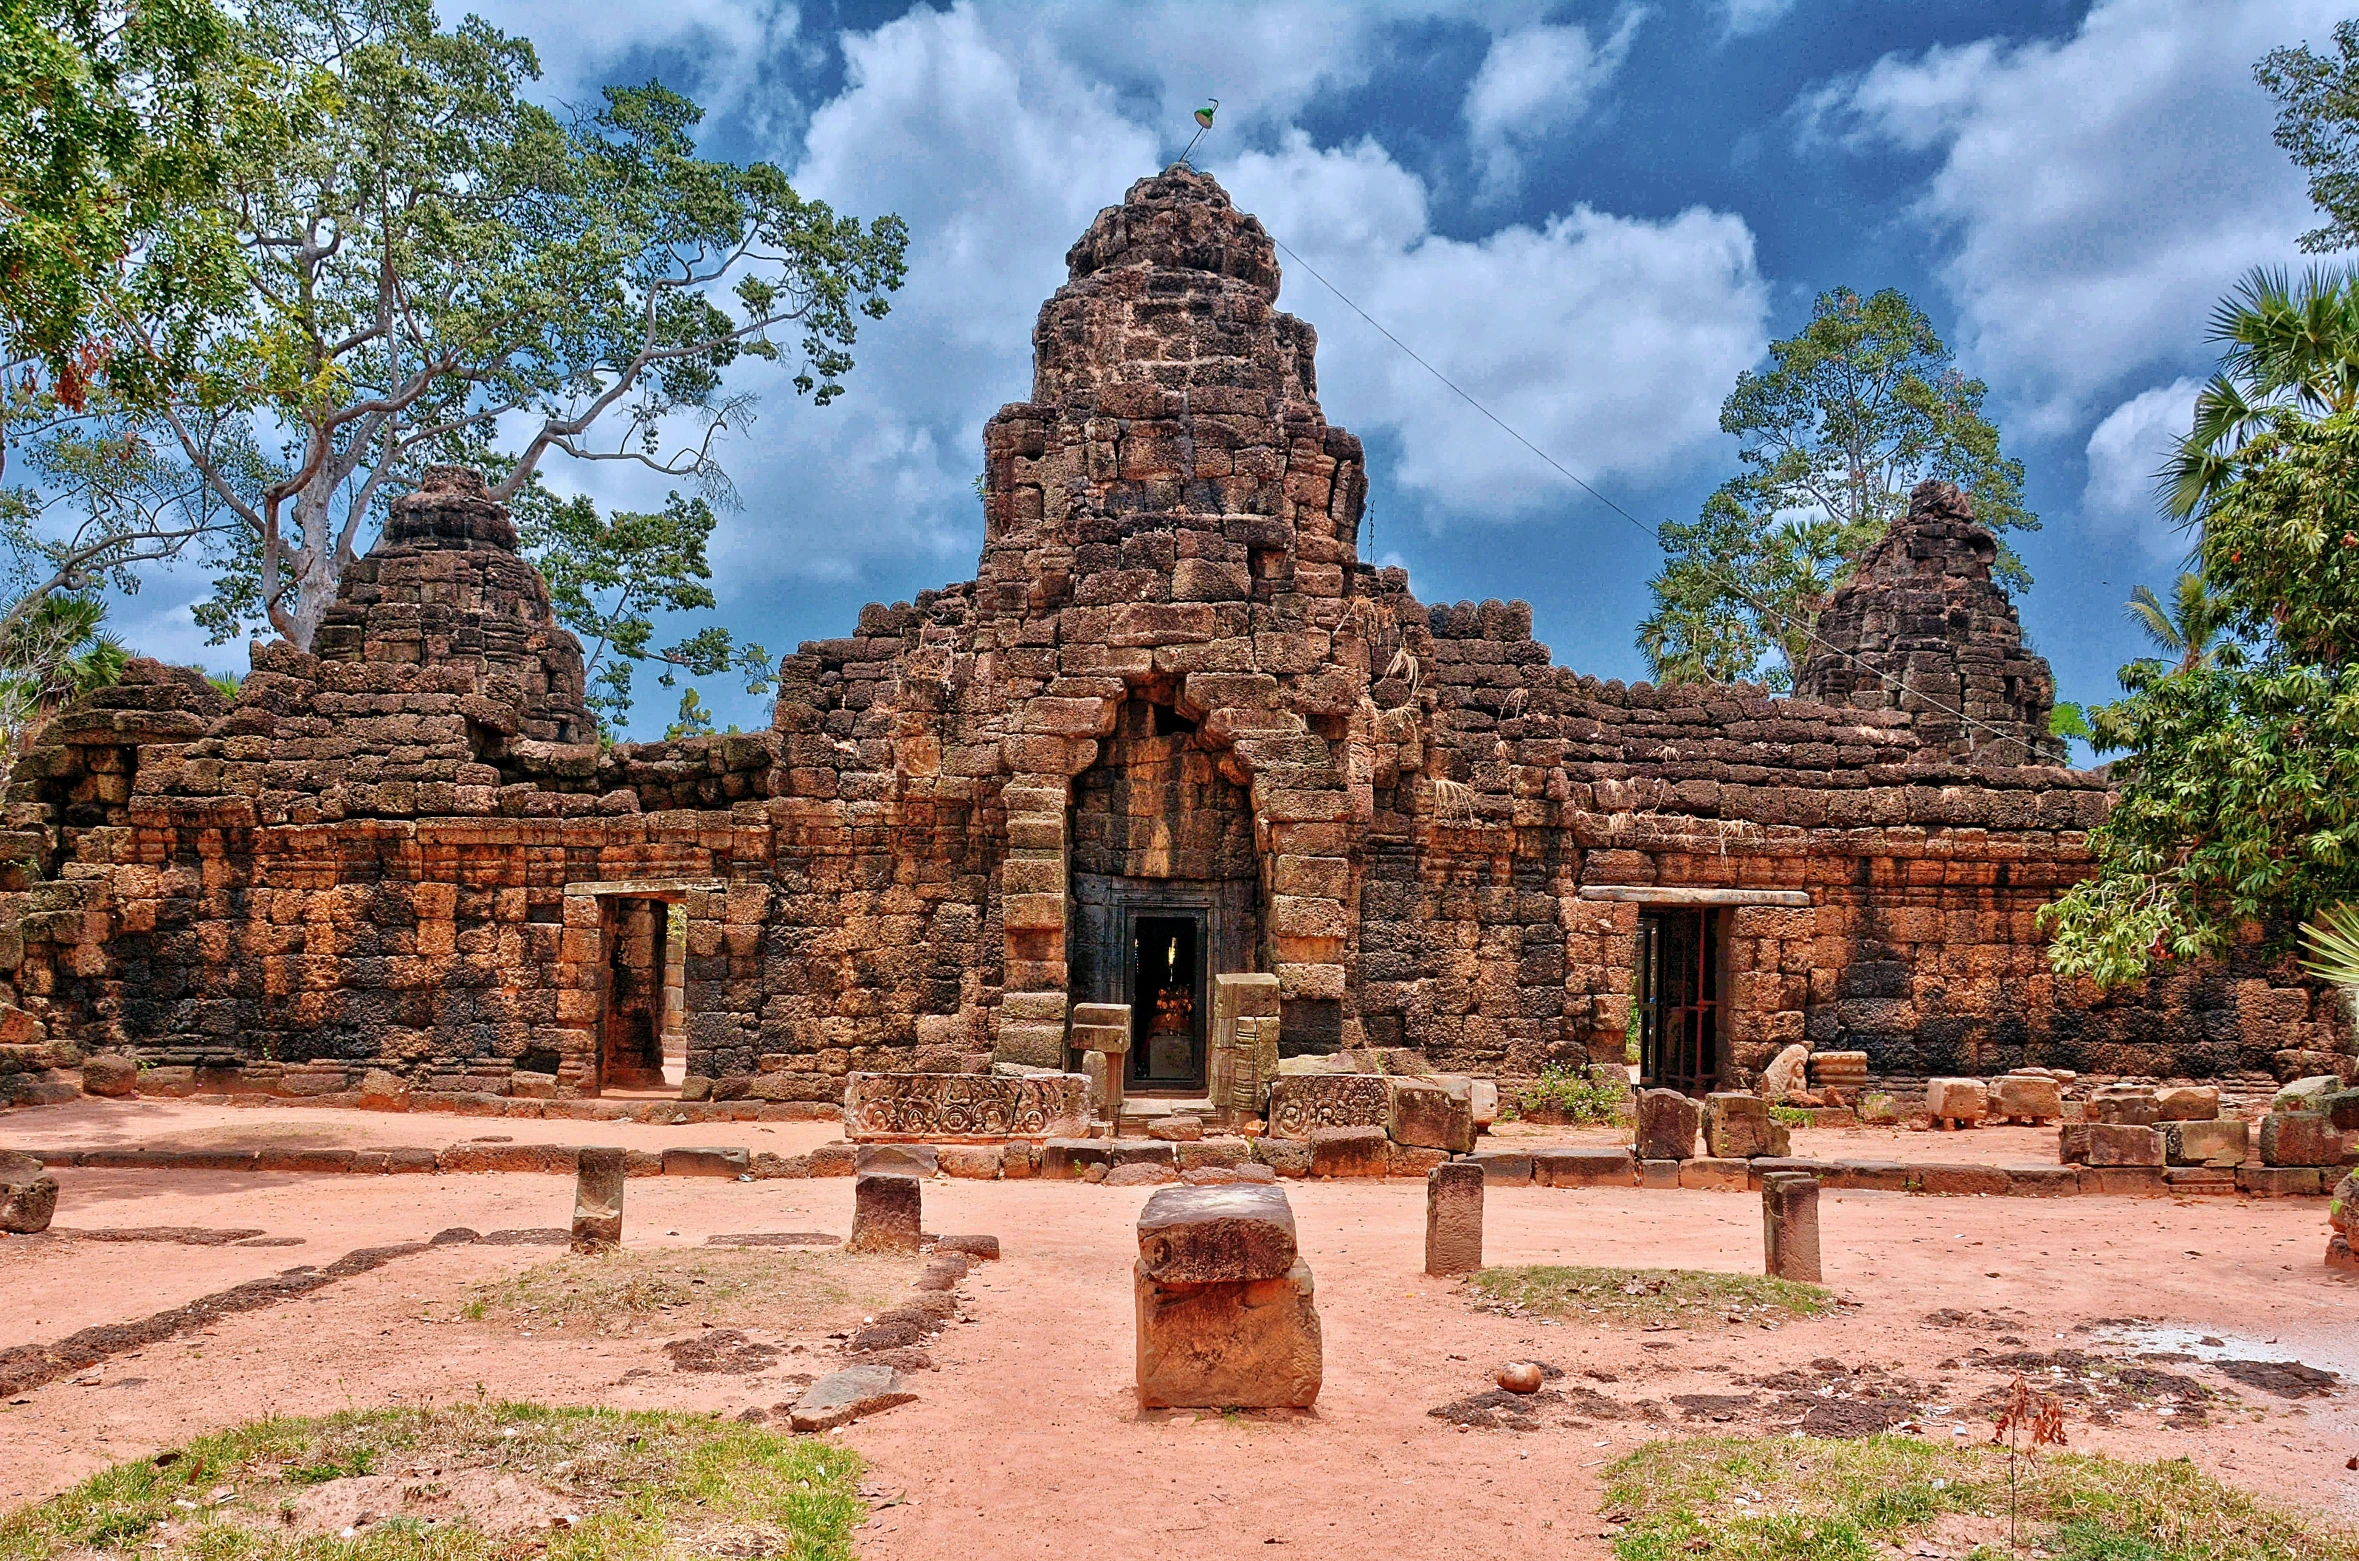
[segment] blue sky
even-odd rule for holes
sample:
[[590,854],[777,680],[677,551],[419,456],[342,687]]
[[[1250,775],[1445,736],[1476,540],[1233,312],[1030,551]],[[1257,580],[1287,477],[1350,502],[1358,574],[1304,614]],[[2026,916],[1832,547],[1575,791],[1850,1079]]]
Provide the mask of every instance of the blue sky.
[[[2252,61],[2279,42],[2325,43],[2340,6],[2315,0],[1910,0],[1662,0],[1649,4],[1002,3],[941,8],[691,0],[597,6],[504,0],[478,9],[541,47],[550,99],[582,102],[603,82],[660,78],[707,103],[710,153],[779,163],[802,189],[862,215],[898,210],[913,226],[912,275],[890,318],[865,330],[847,397],[822,411],[763,381],[761,420],[723,454],[746,499],[716,541],[723,622],[775,651],[847,630],[859,606],[970,576],[982,533],[972,484],[984,419],[1029,392],[1029,329],[1089,217],[1180,150],[1207,95],[1223,108],[1197,158],[1293,249],[1540,445],[1645,522],[1688,516],[1735,463],[1716,413],[1733,380],[1829,286],[1905,289],[1977,374],[2047,529],[2020,544],[2037,581],[2020,607],[2066,698],[2108,698],[2116,666],[2142,649],[2120,606],[2134,584],[2166,585],[2186,545],[2153,511],[2148,482],[2211,360],[2203,323],[2215,299],[2253,264],[2297,262],[2294,236],[2313,222],[2298,176],[2269,140],[2273,107],[2249,77]],[[1290,269],[1280,302],[1318,326],[1324,411],[1367,440],[1372,477],[1370,559],[1406,564],[1424,600],[1523,596],[1560,663],[1603,676],[1644,676],[1633,635],[1659,555],[1650,537],[1495,433],[1307,276]],[[187,622],[183,591],[157,588],[117,616],[141,647],[218,664]],[[560,465],[553,483],[652,508],[663,485]],[[767,703],[712,680],[704,693],[725,720],[766,725]],[[659,734],[670,701],[647,698],[633,735]]]

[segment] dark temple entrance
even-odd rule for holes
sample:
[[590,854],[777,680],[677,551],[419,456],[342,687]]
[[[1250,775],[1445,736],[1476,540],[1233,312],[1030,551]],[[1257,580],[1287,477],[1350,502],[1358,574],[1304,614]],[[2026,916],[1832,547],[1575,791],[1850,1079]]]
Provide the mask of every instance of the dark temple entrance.
[[1706,909],[1665,908],[1644,910],[1640,916],[1636,999],[1639,1027],[1641,1084],[1698,1095],[1716,1088],[1719,1076],[1718,1039],[1720,955],[1717,912]]
[[1144,1089],[1202,1089],[1205,1083],[1204,1012],[1206,999],[1204,918],[1201,913],[1140,914],[1132,919],[1129,982],[1134,1039],[1130,1058],[1129,1084]]
[[601,1019],[599,1087],[603,1090],[659,1090],[665,1085],[663,1042],[669,906],[657,898],[617,898],[605,901],[608,950],[604,1011]]

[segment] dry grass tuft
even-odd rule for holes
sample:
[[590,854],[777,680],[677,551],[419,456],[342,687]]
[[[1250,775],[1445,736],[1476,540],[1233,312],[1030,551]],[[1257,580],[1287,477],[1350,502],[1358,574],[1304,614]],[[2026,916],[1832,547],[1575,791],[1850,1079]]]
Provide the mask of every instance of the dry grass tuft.
[[845,1254],[839,1251],[651,1249],[596,1256],[566,1255],[508,1278],[475,1286],[461,1308],[463,1318],[518,1328],[610,1336],[668,1332],[691,1326],[757,1326],[774,1333],[823,1333],[848,1328],[887,1304],[916,1271],[906,1260]]
[[1642,1325],[1706,1326],[1770,1322],[1818,1314],[1833,1304],[1830,1292],[1818,1286],[1752,1275],[1703,1271],[1535,1265],[1488,1268],[1473,1276],[1471,1283],[1497,1310],[1579,1321]]

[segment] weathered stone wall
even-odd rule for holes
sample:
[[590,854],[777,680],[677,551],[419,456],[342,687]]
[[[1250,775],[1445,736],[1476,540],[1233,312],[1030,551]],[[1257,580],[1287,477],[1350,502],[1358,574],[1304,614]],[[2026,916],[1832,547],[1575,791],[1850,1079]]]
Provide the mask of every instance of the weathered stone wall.
[[0,853],[0,970],[14,986],[9,1034],[42,1030],[226,1086],[347,1094],[394,1087],[580,1094],[600,1087],[600,1036],[637,904],[677,904],[686,919],[684,1002],[692,1090],[738,1099],[831,1101],[850,1072],[951,1074],[1067,1063],[1067,1009],[1108,984],[1102,911],[1124,893],[1192,892],[1214,918],[1217,968],[1275,976],[1282,1051],[1372,1046],[1448,1071],[1521,1074],[1623,1050],[1642,901],[1713,891],[1725,948],[1724,1062],[1735,1082],[1791,1040],[1866,1049],[1879,1073],[1984,1072],[2031,1061],[2101,1072],[2321,1071],[2346,1042],[2324,999],[2263,947],[2111,997],[2048,975],[2036,911],[2087,870],[2086,833],[2107,807],[2103,777],[2065,770],[2044,730],[2051,683],[1989,573],[1993,545],[1956,492],[1930,484],[1826,615],[1831,651],[1804,670],[1804,695],[1603,683],[1554,666],[1522,603],[1427,605],[1355,553],[1366,482],[1360,444],[1320,411],[1311,328],[1278,311],[1275,247],[1209,178],[1183,167],[1141,182],[1073,247],[1069,280],[1041,310],[1032,399],[1004,407],[984,431],[986,537],[977,579],[862,612],[854,633],[786,657],[770,732],[600,750],[581,706],[581,658],[478,478],[436,471],[353,574],[313,656],[266,646],[236,700],[152,663],[56,720],[13,774]]

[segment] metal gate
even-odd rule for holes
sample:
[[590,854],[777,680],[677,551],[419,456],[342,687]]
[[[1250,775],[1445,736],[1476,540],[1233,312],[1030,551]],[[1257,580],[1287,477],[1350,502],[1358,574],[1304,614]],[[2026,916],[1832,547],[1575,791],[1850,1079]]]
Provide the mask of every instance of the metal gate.
[[1696,1095],[1715,1089],[1719,1074],[1717,1043],[1718,918],[1712,911],[1697,909],[1645,910],[1640,916],[1637,1002],[1640,1016],[1641,1084]]

